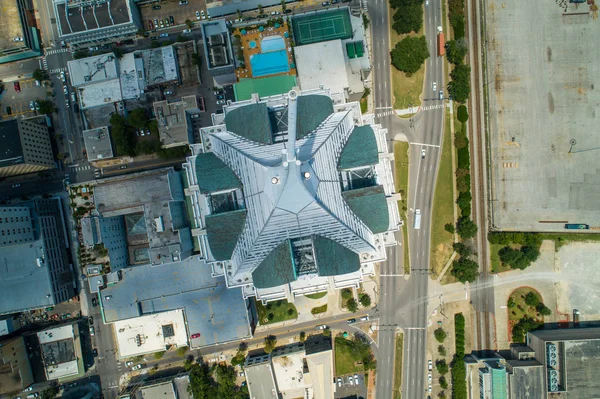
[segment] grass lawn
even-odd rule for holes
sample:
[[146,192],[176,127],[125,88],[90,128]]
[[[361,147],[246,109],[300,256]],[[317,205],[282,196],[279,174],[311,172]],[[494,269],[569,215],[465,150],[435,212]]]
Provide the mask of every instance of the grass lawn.
[[325,304],[325,305],[317,307],[311,309],[311,312],[313,315],[317,314],[324,313],[327,311],[327,304]]
[[[295,319],[297,318],[297,310],[295,306],[287,302],[287,300],[277,300],[279,301],[269,302],[265,307],[262,303],[257,301],[256,304],[259,320],[261,325],[270,324]],[[272,314],[272,318],[268,316]]]
[[362,362],[362,359],[359,353],[353,349],[351,341],[336,336],[335,343],[335,365],[336,371],[335,375],[339,376],[363,372],[364,370],[362,363],[359,365],[355,365],[355,362]]
[[505,246],[501,244],[490,244],[490,252],[491,265],[492,273],[498,273],[511,270],[510,266],[502,264],[502,263],[497,252]]
[[539,315],[536,309],[530,306],[525,303],[525,297],[529,292],[533,292],[537,294],[540,299],[540,302],[542,302],[542,298],[540,294],[534,289],[527,287],[521,287],[512,292],[510,297],[514,300],[516,305],[512,308],[508,308],[509,321],[512,329],[512,323],[516,323],[525,316],[528,316],[535,320],[543,321],[543,316]]
[[[422,93],[425,69],[423,65],[419,71],[413,74],[409,78],[404,72],[397,70],[392,64],[391,68],[392,84],[394,103],[393,105],[394,109],[405,109],[410,106],[418,107],[421,103],[419,98]],[[391,44],[392,50],[398,42],[408,36],[423,36],[423,29],[417,34],[413,33],[409,34],[399,35],[390,26]],[[393,15],[393,10],[390,10],[390,15]],[[390,25],[393,21],[392,17],[390,18]]]
[[408,173],[409,161],[408,154],[409,144],[405,142],[394,141],[394,156],[395,178],[395,183],[396,191],[402,193],[402,200],[398,204],[400,216],[404,222],[404,226],[402,227],[404,246],[402,249],[404,258],[404,270],[405,274],[410,274],[410,269],[408,247],[408,239],[406,221],[406,215],[403,209],[407,207],[408,191]]
[[401,391],[400,391],[402,383],[402,371],[403,349],[403,334],[399,333],[396,337],[394,374],[393,397],[395,399],[401,399]]
[[361,113],[364,114],[368,111],[368,107],[367,98],[362,98],[361,97],[360,102]]
[[448,223],[454,224],[454,197],[452,158],[452,137],[450,129],[450,116],[448,111],[446,116],[444,136],[442,144],[442,150],[433,203],[431,243],[431,267],[434,277],[438,276],[453,253],[453,235],[449,233],[444,229],[444,225]]
[[327,295],[327,291],[319,293],[313,294],[304,295],[306,296],[304,297],[315,300],[322,298]]

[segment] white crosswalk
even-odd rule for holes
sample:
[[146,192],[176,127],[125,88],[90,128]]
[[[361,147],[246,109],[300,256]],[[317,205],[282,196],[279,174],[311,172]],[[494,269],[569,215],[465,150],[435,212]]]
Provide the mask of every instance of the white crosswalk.
[[430,110],[439,109],[444,107],[444,104],[434,104],[436,105],[424,106],[421,109],[421,110],[426,111]]
[[46,50],[46,55],[50,55],[60,53],[70,52],[68,48],[59,48],[57,49]]
[[85,171],[90,169],[92,167],[89,165],[85,166],[71,166],[72,169],[76,171]]
[[59,68],[53,69],[49,71],[52,74],[58,74],[62,71],[66,72],[67,71],[67,67],[63,67]]
[[392,111],[387,111],[382,113],[378,113],[377,112],[376,117],[379,118],[395,114],[395,111],[391,110]]
[[47,62],[46,57],[43,57],[42,59],[43,69],[47,71],[48,70],[48,66]]

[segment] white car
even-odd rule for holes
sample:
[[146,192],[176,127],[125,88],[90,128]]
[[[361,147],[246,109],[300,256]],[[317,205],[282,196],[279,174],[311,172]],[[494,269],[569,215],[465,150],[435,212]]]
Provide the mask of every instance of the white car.
[[196,19],[199,20],[201,19],[200,14],[200,12],[198,11],[196,11]]
[[33,111],[35,110],[35,105],[34,101],[30,101],[30,110]]
[[125,367],[129,367],[133,366],[134,362],[132,361],[127,361],[125,365],[127,366]]
[[342,385],[342,378],[340,377],[337,378],[338,387],[341,387]]
[[224,100],[220,100],[216,101],[217,106],[218,105],[222,105],[226,103],[226,101]]
[[204,10],[201,10],[202,20],[205,20],[206,18],[206,14]]
[[369,321],[369,316],[367,315],[362,317],[361,316],[360,321]]
[[184,35],[185,34],[191,33],[191,29],[185,29],[182,31]]
[[354,376],[354,378],[355,384],[358,385],[359,383],[359,377],[356,373]]
[[421,158],[424,159],[425,159],[426,151],[427,150],[423,149],[421,151]]
[[433,366],[432,360],[428,360],[428,369],[430,372],[431,370],[432,372]]
[[432,387],[430,384],[428,387],[428,393],[431,393],[432,391]]
[[65,84],[63,87],[63,91],[65,95],[68,95],[68,88]]
[[432,84],[433,91],[435,92],[437,89],[437,84],[438,83],[434,82]]
[[352,376],[349,376],[348,381],[350,386],[354,385],[354,382]]
[[428,381],[430,385],[432,382],[432,374],[430,373],[428,373]]
[[142,364],[138,364],[138,365],[132,367],[132,370],[138,370],[142,368]]
[[439,99],[442,100],[444,99],[444,93],[441,89],[439,92]]
[[95,334],[95,330],[93,326],[91,326],[89,327],[90,335],[90,336],[94,336]]
[[327,329],[327,325],[323,324],[324,325],[320,325],[315,328],[319,330],[323,330]]

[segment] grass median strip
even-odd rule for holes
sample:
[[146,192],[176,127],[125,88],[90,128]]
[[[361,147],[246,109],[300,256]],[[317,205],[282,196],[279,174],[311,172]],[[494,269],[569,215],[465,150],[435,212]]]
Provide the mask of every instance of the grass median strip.
[[[392,84],[394,103],[394,109],[405,109],[410,106],[419,107],[421,103],[420,98],[423,88],[425,68],[424,66],[419,69],[419,71],[409,76],[404,72],[398,70],[392,66],[391,68]],[[421,36],[424,34],[422,28],[416,35],[415,33],[399,35],[394,30],[390,28],[391,36],[391,44],[393,48],[401,40],[408,36]]]
[[404,223],[402,229],[404,245],[403,249],[404,267],[404,273],[410,274],[409,256],[407,248],[408,248],[408,239],[406,221],[407,223],[406,215],[408,192],[408,184],[409,162],[408,154],[409,144],[406,142],[394,141],[394,156],[395,178],[395,183],[396,191],[401,194],[402,200],[398,202],[399,213]]
[[447,112],[438,173],[433,204],[431,243],[431,268],[434,276],[437,277],[453,253],[453,235],[444,229],[447,223],[454,225],[454,201],[452,157],[452,134],[450,130],[450,114]]
[[403,349],[403,335],[404,334],[400,333],[396,335],[395,351],[394,372],[393,399],[401,399],[402,377],[402,371]]

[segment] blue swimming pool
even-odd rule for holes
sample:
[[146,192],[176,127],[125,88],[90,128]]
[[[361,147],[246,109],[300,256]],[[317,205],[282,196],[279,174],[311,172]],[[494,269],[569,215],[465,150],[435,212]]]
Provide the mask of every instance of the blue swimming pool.
[[265,38],[261,40],[261,52],[264,53],[275,51],[285,50],[285,46],[286,47],[284,38],[280,36],[271,36]]
[[287,72],[290,70],[288,60],[288,56],[285,50],[273,51],[266,53],[256,54],[251,56],[250,60],[252,71],[252,76],[257,77]]

